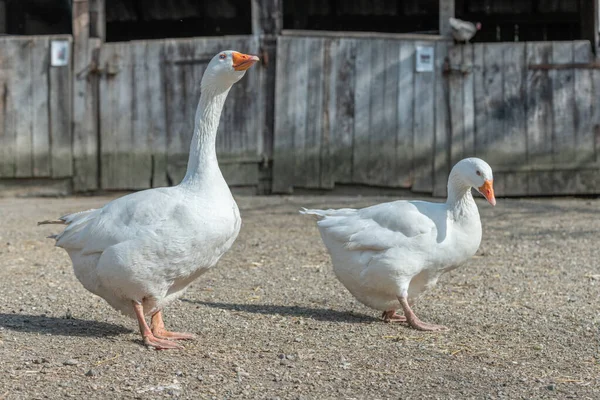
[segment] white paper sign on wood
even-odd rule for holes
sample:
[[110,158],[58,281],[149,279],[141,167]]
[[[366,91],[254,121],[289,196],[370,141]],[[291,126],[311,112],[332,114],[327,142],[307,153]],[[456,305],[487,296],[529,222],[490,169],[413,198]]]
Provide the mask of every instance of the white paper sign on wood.
[[51,66],[67,66],[69,63],[69,59],[70,53],[69,55],[70,48],[68,40],[53,40],[51,43]]
[[433,71],[434,67],[434,48],[431,46],[417,46],[416,49],[416,72],[429,72]]

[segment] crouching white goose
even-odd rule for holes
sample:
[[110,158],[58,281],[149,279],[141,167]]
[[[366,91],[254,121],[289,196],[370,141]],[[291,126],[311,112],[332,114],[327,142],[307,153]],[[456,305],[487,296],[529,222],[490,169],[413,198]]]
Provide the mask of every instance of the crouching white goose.
[[[137,318],[144,343],[157,349],[183,348],[171,340],[194,338],[191,334],[170,332],[165,329],[161,311],[168,303],[181,296],[190,283],[214,266],[223,254],[231,247],[239,232],[241,221],[238,208],[218,165],[215,146],[216,134],[223,105],[230,89],[259,58],[234,51],[222,51],[209,62],[201,82],[201,94],[195,117],[195,124],[186,175],[180,184],[172,187],[156,188],[138,192],[113,200],[103,207],[63,216],[58,221],[44,221],[39,224],[58,223],[68,225],[61,234],[52,236],[56,241],[56,246],[64,248],[71,258],[76,276],[86,289],[106,300],[112,307],[127,315]],[[146,323],[145,315],[151,315],[151,327]]]
[[[495,205],[492,170],[486,162],[477,158],[468,158],[460,161],[453,168],[448,179],[448,197],[446,203],[436,203],[421,201],[397,201],[380,204],[360,209],[312,210],[303,209],[300,213],[316,215],[318,228],[331,257],[334,271],[338,279],[361,303],[383,312],[384,321],[406,322],[415,329],[434,331],[447,329],[446,327],[423,322],[415,315],[411,307],[422,292],[434,286],[441,275],[457,267],[475,254],[481,241],[482,231],[478,209],[471,192],[473,187],[483,194],[490,204]],[[396,314],[397,308],[403,308],[404,316]]]

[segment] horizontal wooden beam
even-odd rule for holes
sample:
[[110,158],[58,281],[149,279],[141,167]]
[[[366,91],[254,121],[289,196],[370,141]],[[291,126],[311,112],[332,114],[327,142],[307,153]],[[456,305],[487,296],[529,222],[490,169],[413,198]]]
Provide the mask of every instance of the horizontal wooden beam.
[[345,38],[368,39],[387,39],[410,40],[437,41],[448,39],[439,35],[413,34],[409,33],[394,33],[372,32],[346,31],[331,31],[309,30],[286,30],[282,30],[282,35],[287,36],[317,37],[334,38]]

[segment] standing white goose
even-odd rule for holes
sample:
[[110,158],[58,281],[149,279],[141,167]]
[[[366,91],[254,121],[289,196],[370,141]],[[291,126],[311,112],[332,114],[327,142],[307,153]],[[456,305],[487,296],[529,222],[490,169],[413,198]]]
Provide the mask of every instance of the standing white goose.
[[[457,267],[475,254],[481,241],[482,231],[478,209],[471,192],[473,187],[483,194],[490,204],[495,205],[492,170],[486,162],[477,158],[468,158],[460,161],[452,168],[448,183],[448,197],[446,203],[436,203],[420,201],[397,201],[380,204],[360,209],[312,210],[303,209],[300,213],[316,215],[318,220],[317,224],[324,243],[330,254],[335,274],[341,282],[361,303],[383,312],[382,318],[386,321],[406,322],[416,330],[445,330],[447,327],[421,322],[410,308],[425,290],[434,286],[441,274]],[[398,308],[403,308],[404,317],[395,313]]]
[[[259,58],[234,51],[222,51],[210,61],[201,81],[201,94],[195,117],[195,124],[186,174],[180,185],[141,191],[113,200],[103,207],[63,216],[57,221],[44,221],[39,223],[59,223],[68,225],[61,234],[52,236],[56,241],[56,246],[64,248],[71,258],[76,276],[86,289],[104,299],[114,308],[127,315],[137,318],[141,334],[145,343],[158,349],[183,348],[171,340],[194,338],[192,334],[172,332],[165,330],[161,311],[168,303],[181,296],[190,283],[211,268],[232,245],[240,231],[241,221],[238,208],[218,165],[215,146],[216,135],[222,108],[230,89]],[[151,327],[146,323],[145,315],[151,315]]]

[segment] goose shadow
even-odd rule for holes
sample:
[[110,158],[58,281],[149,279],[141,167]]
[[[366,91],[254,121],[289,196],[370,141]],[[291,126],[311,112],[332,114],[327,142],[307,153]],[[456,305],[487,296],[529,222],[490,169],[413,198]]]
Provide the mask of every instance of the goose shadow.
[[186,299],[181,299],[181,301],[204,306],[232,311],[239,311],[257,314],[276,315],[310,318],[320,321],[333,322],[360,323],[364,323],[381,322],[381,320],[375,317],[351,312],[344,312],[327,309],[321,309],[297,306],[266,305],[264,304],[241,304],[199,301]]
[[0,313],[0,327],[8,330],[22,332],[29,332],[63,336],[94,337],[100,337],[115,336],[132,332],[131,330],[119,325],[110,323],[70,318],[61,318],[35,315],[13,314]]

